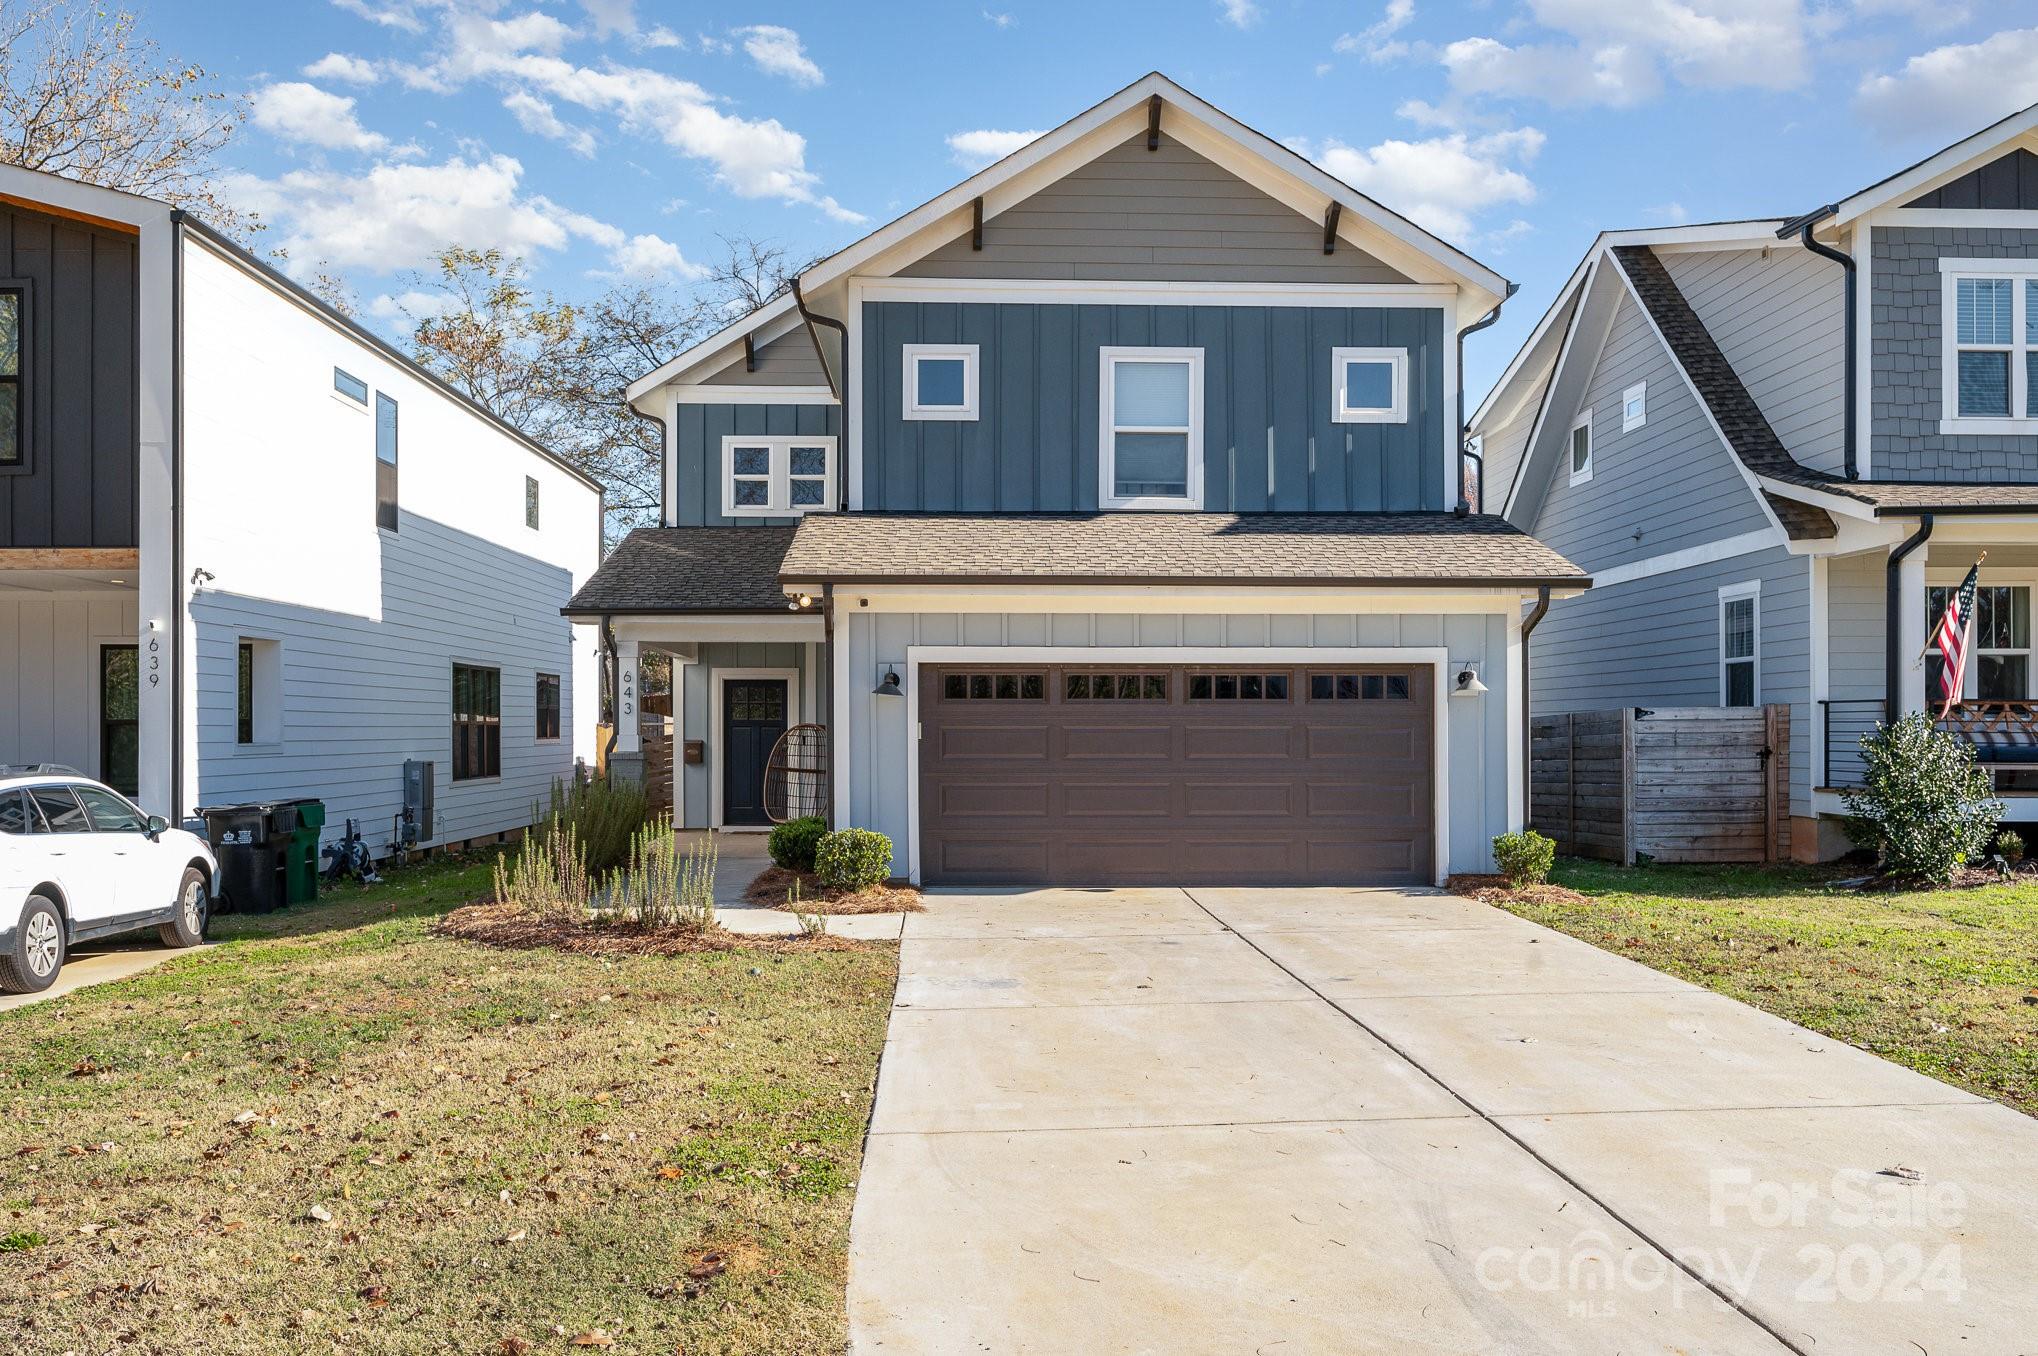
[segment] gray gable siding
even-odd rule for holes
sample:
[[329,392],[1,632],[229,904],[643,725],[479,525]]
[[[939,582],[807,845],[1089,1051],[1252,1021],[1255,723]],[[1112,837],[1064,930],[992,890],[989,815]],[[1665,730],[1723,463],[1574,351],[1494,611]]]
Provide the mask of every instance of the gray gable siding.
[[1808,815],[1818,711],[1810,702],[1810,654],[1809,561],[1778,546],[1711,564],[1593,589],[1578,597],[1557,602],[1532,637],[1530,648],[1531,700],[1535,715],[1603,710],[1629,706],[1719,706],[1722,696],[1719,663],[1719,588],[1746,581],[1760,580],[1759,699],[1791,706],[1792,801],[1794,814]]
[[2038,257],[2038,229],[1878,227],[1873,230],[1873,261],[1870,273],[1873,356],[1871,374],[1871,475],[1877,479],[1964,482],[2038,481],[2038,436],[1941,434],[1938,427],[1943,411],[1942,372],[1941,259],[1947,257],[1989,259]]
[[808,333],[801,327],[757,348],[757,370],[748,371],[742,355],[720,370],[702,379],[702,384],[719,385],[792,386],[825,387],[830,383]]
[[984,249],[974,251],[968,231],[901,270],[903,276],[1283,282],[1404,283],[1407,276],[1343,240],[1331,255],[1322,254],[1322,224],[1300,214],[1163,134],[1159,150],[1148,152],[1144,131],[985,222]]
[[2019,148],[1908,202],[1905,206],[1915,208],[2004,210],[2038,210],[2038,156]]
[[839,444],[840,409],[832,405],[735,404],[677,404],[673,416],[674,466],[674,497],[666,508],[668,526],[793,524],[797,518],[731,518],[723,513],[722,439],[732,435],[838,435],[838,474],[846,474],[846,450]]
[[1783,444],[1799,462],[1815,469],[1839,473],[1844,463],[1844,350],[1843,279],[1839,266],[1792,245],[1780,245],[1767,250],[1658,252],[1660,259],[1736,371]]
[[[901,511],[1080,511],[1098,507],[1099,349],[1111,345],[1201,347],[1204,351],[1204,508],[1213,511],[1437,510],[1447,507],[1442,454],[1446,434],[1442,311],[1434,308],[1212,307],[879,302],[864,304],[861,408],[865,507]],[[1331,422],[1330,353],[1339,346],[1406,347],[1410,352],[1410,418],[1405,424],[1339,424]],[[972,342],[980,348],[980,417],[973,421],[906,421],[901,417],[903,344],[919,342]]]
[[1526,449],[1540,404],[1539,400],[1532,400],[1508,423],[1482,430],[1479,434],[1482,472],[1484,479],[1484,511],[1497,513],[1501,511]]
[[[1599,570],[1766,527],[1769,523],[1733,460],[1634,299],[1623,294],[1583,398],[1570,408],[1550,411],[1562,451],[1532,533],[1588,570]],[[1593,478],[1577,486],[1569,483],[1568,430],[1577,413],[1588,407],[1593,411]],[[1638,380],[1647,382],[1647,421],[1640,429],[1622,432],[1622,393]]]
[[136,240],[124,234],[20,208],[0,206],[0,280],[26,285],[21,359],[24,403],[20,464],[0,466],[0,547],[131,547],[138,544],[138,269]]

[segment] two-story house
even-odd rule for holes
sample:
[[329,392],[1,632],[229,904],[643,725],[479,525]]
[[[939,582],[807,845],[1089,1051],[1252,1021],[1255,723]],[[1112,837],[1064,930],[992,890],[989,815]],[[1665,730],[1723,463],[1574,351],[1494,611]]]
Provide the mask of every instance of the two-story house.
[[1859,782],[1859,738],[1883,719],[1944,704],[1938,655],[1927,644],[1947,597],[1983,553],[1971,663],[1944,725],[1975,741],[2017,823],[2038,818],[2038,689],[2033,686],[2032,600],[2038,570],[2038,107],[2013,116],[1855,194],[1801,216],[1602,234],[1472,420],[1495,508],[1593,572],[1591,594],[1557,604],[1538,633],[1530,677],[1537,714],[1639,705],[1790,705],[1794,853],[1810,859],[1844,851],[1842,788]]
[[1490,838],[1523,822],[1524,730],[1520,673],[1536,604],[1583,589],[1584,572],[1501,519],[1462,511],[1459,344],[1512,290],[1485,266],[1155,73],[799,275],[788,293],[642,378],[628,396],[666,430],[665,525],[630,536],[572,602],[569,614],[612,637],[623,712],[613,764],[627,775],[638,755],[631,705],[645,648],[672,655],[679,741],[675,821],[711,828],[763,824],[766,760],[791,725],[823,730],[833,820],[890,834],[903,872],[929,884],[1425,882],[1490,866]]
[[352,818],[378,857],[401,835],[408,762],[429,765],[436,819],[413,825],[419,846],[468,840],[524,826],[552,783],[595,755],[597,651],[558,611],[600,560],[601,492],[596,482],[473,404],[382,341],[194,219],[162,202],[0,165],[0,765],[61,764],[100,778],[174,820],[204,805],[301,797],[325,800],[329,840]]

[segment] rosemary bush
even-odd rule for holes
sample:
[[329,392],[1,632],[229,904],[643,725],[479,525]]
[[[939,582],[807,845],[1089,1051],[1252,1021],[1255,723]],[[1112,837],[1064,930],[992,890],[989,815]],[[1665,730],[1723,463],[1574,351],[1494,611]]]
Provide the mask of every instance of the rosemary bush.
[[645,824],[631,839],[627,866],[613,878],[608,901],[614,916],[655,928],[670,927],[703,930],[715,924],[714,890],[718,853],[712,839],[704,839],[682,853],[675,835],[662,824]]
[[543,832],[527,832],[514,860],[499,854],[495,867],[495,902],[514,906],[536,916],[580,921],[585,918],[592,895],[592,885],[583,850],[572,828],[555,821],[546,825]]

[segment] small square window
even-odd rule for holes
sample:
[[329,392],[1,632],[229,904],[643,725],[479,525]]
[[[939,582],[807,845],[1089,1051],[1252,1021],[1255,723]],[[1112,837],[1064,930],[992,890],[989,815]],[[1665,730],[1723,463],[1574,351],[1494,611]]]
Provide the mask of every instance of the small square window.
[[1143,699],[1150,701],[1167,701],[1167,678],[1162,675],[1147,675],[1142,679],[1143,689]]
[[1043,700],[1045,696],[1045,676],[1041,674],[1027,674],[1021,676],[1021,700]]
[[1086,700],[1089,695],[1089,676],[1085,674],[1067,674],[1065,680],[1065,700]]
[[974,421],[978,416],[978,349],[976,345],[907,344],[903,348],[903,418],[909,421]]
[[1007,675],[998,675],[995,680],[996,699],[1016,700],[1019,696],[1018,675]]
[[1272,674],[1265,677],[1265,696],[1267,700],[1286,701],[1289,695],[1287,674]]
[[1213,681],[1210,675],[1192,675],[1189,680],[1189,696],[1191,700],[1208,700],[1212,698],[1213,692]]
[[1214,697],[1219,700],[1236,700],[1238,696],[1239,683],[1236,675],[1215,675],[1214,684]]
[[973,675],[970,679],[970,698],[980,700],[991,699],[993,695],[993,678],[989,675]]
[[1333,423],[1405,423],[1408,417],[1408,350],[1392,348],[1337,348],[1332,350]]
[[1627,387],[1623,393],[1622,416],[1622,432],[1629,432],[1644,426],[1646,422],[1646,381]]
[[968,693],[968,681],[965,675],[951,674],[944,677],[944,695],[945,699],[958,700],[967,699]]
[[1386,698],[1392,700],[1407,700],[1409,693],[1408,678],[1404,675],[1389,675],[1386,679]]

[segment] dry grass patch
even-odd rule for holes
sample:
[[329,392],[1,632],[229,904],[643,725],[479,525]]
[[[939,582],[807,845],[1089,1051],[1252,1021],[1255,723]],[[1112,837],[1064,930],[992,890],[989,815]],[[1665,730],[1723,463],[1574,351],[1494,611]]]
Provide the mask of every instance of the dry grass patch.
[[[840,891],[824,885],[816,875],[771,865],[765,868],[745,890],[746,903],[788,911],[832,916],[924,911],[920,890],[910,885],[887,884],[856,891]],[[789,902],[793,890],[798,890],[797,902]]]
[[1446,888],[1453,893],[1489,904],[1581,904],[1587,902],[1586,896],[1564,886],[1546,883],[1513,887],[1502,875],[1461,874],[1448,877]]
[[721,927],[651,926],[632,921],[597,919],[577,921],[555,916],[536,916],[514,905],[476,904],[457,909],[440,919],[432,929],[437,935],[510,950],[547,949],[583,955],[667,956],[736,951],[795,953],[822,950],[860,950],[871,944],[825,934],[780,936],[737,935]]
[[0,1179],[0,1350],[25,1352],[248,1353],[343,1350],[368,1353],[568,1352],[575,1337],[636,1353],[810,1353],[842,1349],[849,1209],[896,970],[895,948],[789,945],[653,955],[486,949],[433,933],[439,910],[487,892],[487,865],[412,873],[314,908],[220,924],[221,944],[127,981],[0,1015],[0,1118],[9,1127]]

